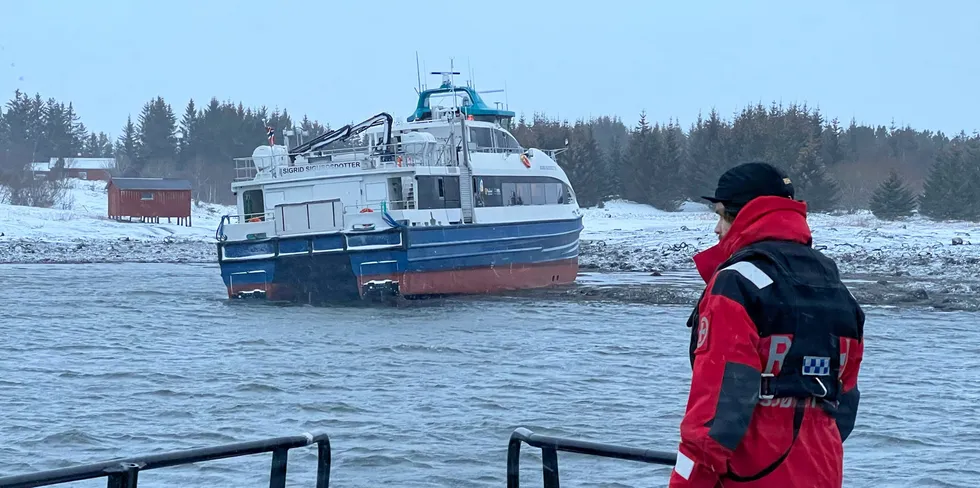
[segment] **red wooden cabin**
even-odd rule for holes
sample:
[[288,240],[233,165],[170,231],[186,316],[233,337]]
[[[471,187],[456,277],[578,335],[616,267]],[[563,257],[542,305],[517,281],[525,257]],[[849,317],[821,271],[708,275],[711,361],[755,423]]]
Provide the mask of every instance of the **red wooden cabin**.
[[166,217],[169,223],[171,218],[176,218],[179,225],[191,226],[191,183],[186,180],[157,178],[112,178],[107,186],[108,196],[108,217],[117,220],[127,217],[131,220],[136,217],[142,221],[159,223],[161,217]]

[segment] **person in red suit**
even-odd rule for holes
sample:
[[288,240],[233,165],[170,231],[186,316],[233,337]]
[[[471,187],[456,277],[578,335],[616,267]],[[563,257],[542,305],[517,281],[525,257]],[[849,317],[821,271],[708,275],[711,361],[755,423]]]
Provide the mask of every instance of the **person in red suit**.
[[842,487],[843,444],[853,429],[859,401],[857,381],[863,355],[864,312],[841,280],[835,263],[814,248],[806,217],[807,204],[794,200],[793,182],[782,172],[769,164],[754,162],[735,167],[721,175],[714,197],[702,197],[713,203],[720,218],[715,230],[720,242],[694,256],[695,266],[707,285],[687,324],[691,329],[690,359],[693,371],[686,411],[680,426],[680,445],[669,483],[670,488],[761,487]]

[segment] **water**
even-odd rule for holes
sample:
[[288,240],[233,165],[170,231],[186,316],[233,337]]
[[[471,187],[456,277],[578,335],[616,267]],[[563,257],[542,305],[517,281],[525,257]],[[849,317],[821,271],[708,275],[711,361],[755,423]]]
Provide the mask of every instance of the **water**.
[[[501,487],[505,484],[507,438],[515,427],[526,426],[534,431],[674,451],[690,375],[687,351],[686,307],[591,304],[511,298],[472,298],[436,301],[409,307],[287,307],[227,302],[214,265],[104,265],[11,265],[0,267],[0,281],[6,300],[0,345],[0,440],[0,475],[16,474],[123,456],[318,431],[331,435],[334,459],[330,486]],[[845,486],[973,486],[980,477],[980,415],[974,410],[980,395],[978,314],[880,309],[868,309],[868,356],[860,379],[863,393],[858,426],[846,445]],[[262,486],[267,482],[270,454],[142,473],[139,486]],[[670,468],[560,453],[563,486],[600,487],[665,486]],[[314,450],[290,451],[289,486],[313,486]],[[522,480],[526,486],[541,486],[539,450],[523,447]],[[70,486],[106,486],[94,481]]]

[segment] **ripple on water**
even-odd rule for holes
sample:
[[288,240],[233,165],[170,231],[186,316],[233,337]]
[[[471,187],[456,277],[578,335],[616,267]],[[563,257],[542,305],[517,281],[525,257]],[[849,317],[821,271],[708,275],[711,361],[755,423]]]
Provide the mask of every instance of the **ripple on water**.
[[[502,486],[508,436],[520,425],[538,432],[673,451],[689,385],[687,308],[600,303],[540,302],[518,297],[442,299],[396,308],[279,306],[226,302],[220,277],[215,266],[133,265],[27,266],[6,269],[5,279],[31,286],[10,288],[0,351],[0,389],[7,393],[0,422],[0,473],[19,473],[136,454],[319,431],[330,434],[335,464],[330,477],[338,486]],[[962,480],[980,479],[980,449],[974,448],[980,422],[974,410],[980,391],[977,318],[977,314],[912,312],[876,308],[868,311],[866,358],[861,379],[861,416],[846,446],[845,486],[962,486]],[[561,457],[562,479],[576,486],[613,487],[665,484],[670,468],[569,455]],[[148,480],[174,486],[262,485],[269,459],[254,457],[155,471]],[[315,449],[290,451],[290,481],[312,480]],[[540,450],[522,449],[522,479],[540,481]]]

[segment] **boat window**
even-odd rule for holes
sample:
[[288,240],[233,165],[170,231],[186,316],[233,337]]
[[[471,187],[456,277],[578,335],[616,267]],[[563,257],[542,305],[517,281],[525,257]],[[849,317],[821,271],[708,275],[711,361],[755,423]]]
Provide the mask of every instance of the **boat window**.
[[420,209],[461,208],[459,192],[459,176],[417,176],[417,192],[416,196],[418,203],[416,208]]
[[501,189],[504,196],[504,205],[507,206],[518,205],[522,205],[523,202],[518,195],[517,190],[517,185],[514,183],[502,183]]
[[506,132],[501,130],[494,130],[495,142],[495,147],[507,150],[519,150],[521,147],[517,140],[512,136]]
[[569,204],[575,201],[568,197],[570,190],[566,184],[554,178],[546,177],[521,177],[517,176],[502,177],[476,176],[474,180],[474,192],[477,198],[476,205],[480,207],[526,205],[542,205]]
[[545,191],[545,187],[551,184],[545,183],[531,183],[531,205],[541,205],[546,204]]
[[473,185],[476,196],[476,207],[497,207],[504,206],[504,197],[501,186],[501,182],[499,177],[494,177],[476,176]]
[[256,218],[260,221],[264,219],[265,210],[264,205],[263,194],[261,189],[255,189],[253,190],[248,190],[243,192],[243,203],[244,217],[246,221]]
[[517,183],[517,194],[522,204],[527,205],[532,205],[531,190],[531,183]]
[[493,142],[493,129],[482,127],[470,127],[470,143],[473,143],[479,149],[490,149],[494,147]]
[[545,183],[545,196],[546,204],[559,204],[559,197],[561,193],[561,185],[554,183]]

